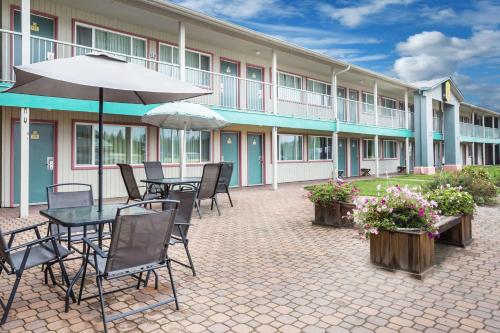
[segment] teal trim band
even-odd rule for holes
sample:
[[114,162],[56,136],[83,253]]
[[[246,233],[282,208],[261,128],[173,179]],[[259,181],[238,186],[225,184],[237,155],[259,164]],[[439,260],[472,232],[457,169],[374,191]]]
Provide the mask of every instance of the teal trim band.
[[468,142],[481,143],[496,144],[500,144],[500,139],[485,138],[475,137],[464,136],[460,136],[460,142]]
[[443,141],[444,139],[444,137],[442,133],[437,132],[433,132],[433,140],[438,141]]
[[336,127],[335,122],[331,121],[319,120],[300,118],[285,115],[265,113],[264,112],[238,111],[230,109],[225,109],[216,107],[212,107],[212,109],[221,115],[233,124],[265,126],[274,126],[287,128],[304,129],[334,132]]
[[376,135],[392,137],[402,137],[406,138],[406,137],[410,138],[414,137],[414,132],[408,129],[397,129],[381,127],[377,127],[373,126],[356,124],[341,122],[340,133],[350,133],[359,134]]

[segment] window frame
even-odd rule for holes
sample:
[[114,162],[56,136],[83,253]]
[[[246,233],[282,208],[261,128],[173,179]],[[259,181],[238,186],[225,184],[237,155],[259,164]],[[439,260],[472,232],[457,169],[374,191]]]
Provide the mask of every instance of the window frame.
[[[102,26],[80,21],[75,20],[73,25],[74,29],[72,36],[75,45],[79,45],[83,48],[88,48],[88,46],[82,45],[77,44],[77,27],[79,26],[91,29],[92,31],[92,45],[90,48],[93,50],[101,50],[103,51],[139,59],[147,61],[148,60],[149,42],[148,38],[130,33],[125,32]],[[144,58],[130,54],[129,55],[121,53],[99,49],[96,48],[95,43],[95,33],[96,29],[107,32],[128,37],[130,37],[130,48],[132,52],[134,48],[133,40],[135,39],[144,40],[144,52],[145,56]],[[75,49],[71,50],[74,54]]]
[[[368,114],[371,115],[375,115],[375,103],[376,103],[374,94],[366,91],[361,91],[360,97],[360,101],[362,106],[362,113]],[[374,102],[369,104],[367,96],[372,96]],[[372,107],[367,107],[370,106]],[[366,111],[369,110],[371,111]]]
[[[371,161],[372,160],[376,160],[375,145],[375,139],[365,138],[363,138],[363,151],[362,156],[363,160]],[[366,142],[372,142],[373,144],[373,157],[367,156],[365,157],[366,152],[367,154],[368,149],[365,148],[367,148],[365,145]]]
[[[200,138],[200,161],[196,162],[188,162],[186,157],[186,165],[203,165],[207,163],[212,163],[213,159],[213,131],[207,130],[199,130],[198,132],[206,132],[210,134],[209,147],[209,151],[208,153],[209,157],[208,161],[201,161],[202,152],[201,137]],[[162,162],[160,158],[161,154],[161,146],[160,142],[161,138],[161,132],[164,128],[159,128],[157,135],[157,152],[158,160],[160,160],[161,164],[165,166],[175,166],[180,165],[180,149],[179,152],[179,162]],[[178,132],[181,130],[176,130]],[[174,130],[176,129],[169,129]],[[180,135],[179,138],[180,141]],[[173,150],[173,145],[172,148]]]
[[[277,147],[278,151],[278,163],[303,162],[304,160],[304,135],[300,134],[282,133],[278,133],[277,143],[278,143]],[[301,137],[301,145],[299,146],[300,145],[296,146],[300,148],[302,157],[301,159],[287,160],[281,160],[281,155],[280,142],[279,137],[282,136],[288,136]],[[296,148],[295,155],[295,159],[298,155],[298,152]]]
[[[307,103],[311,105],[321,106],[326,107],[331,107],[331,103],[332,89],[331,84],[323,81],[312,78],[305,77],[305,87],[307,99]],[[314,87],[317,84],[325,86],[326,93],[325,94],[314,91]],[[320,97],[321,101],[320,103],[316,102],[314,97],[311,102],[308,95],[312,93],[312,96]],[[312,85],[312,91],[308,89],[309,81]]]
[[[92,126],[92,133],[94,130],[94,128],[99,126],[98,122],[75,120],[73,120],[72,127],[72,144],[71,151],[72,155],[71,162],[73,170],[86,169],[97,169],[99,165],[95,164],[78,164],[76,158],[77,160],[77,131],[76,129],[78,125],[83,125]],[[110,122],[106,122],[102,125],[107,126],[116,126],[120,127],[141,128],[145,128],[145,160],[149,159],[149,135],[148,126],[144,125],[129,123]],[[92,162],[96,160],[95,150],[97,147],[96,137],[92,134],[92,145],[91,150],[92,158],[91,156]],[[115,164],[103,164],[103,169],[115,169],[119,167]],[[124,162],[130,164],[133,168],[139,167],[143,167],[143,163],[132,163]]]
[[[382,142],[382,159],[387,160],[395,160],[399,159],[399,148],[398,141],[396,140],[381,140]],[[394,148],[395,156],[393,157],[386,157],[385,152],[385,144],[386,142],[390,142],[394,144]]]
[[[333,160],[332,156],[333,154],[332,149],[333,151],[333,141],[331,136],[317,135],[308,135],[307,138],[307,161],[321,162],[324,161],[331,161]],[[327,141],[327,147],[329,141],[330,145],[330,158],[328,158],[328,153],[326,159],[316,158],[315,157],[313,153],[313,159],[310,159],[309,154],[309,149],[311,148],[309,140],[310,138],[315,139],[321,138],[325,138]],[[314,148],[314,143],[313,146]]]

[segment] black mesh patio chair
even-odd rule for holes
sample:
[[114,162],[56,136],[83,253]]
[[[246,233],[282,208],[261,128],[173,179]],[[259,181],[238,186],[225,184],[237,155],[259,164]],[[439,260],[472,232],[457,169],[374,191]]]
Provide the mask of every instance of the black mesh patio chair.
[[[135,203],[118,209],[112,232],[109,251],[105,252],[89,239],[83,239],[89,248],[84,261],[80,290],[78,300],[79,305],[82,299],[99,298],[104,328],[107,333],[107,323],[122,318],[169,303],[175,302],[176,309],[179,309],[171,268],[170,260],[167,255],[168,246],[172,233],[178,202],[164,199],[144,201],[148,204],[163,204],[168,203],[172,205],[170,209],[159,211],[150,210],[139,214],[129,211],[132,207],[141,205],[143,203]],[[169,275],[173,296],[153,304],[149,304],[126,312],[108,316],[105,311],[105,304],[104,295],[132,288],[139,289],[142,282],[148,282],[142,278],[142,273],[153,273],[155,277],[155,289],[158,289],[158,275],[156,271],[162,268],[167,268]],[[82,298],[83,289],[88,265],[92,266],[96,272],[96,281],[99,293]],[[135,277],[137,282],[129,286],[104,292],[103,287],[104,280],[109,281],[125,277]]]
[[[171,259],[171,261],[191,269],[193,276],[196,276],[194,265],[191,256],[188,245],[189,242],[188,237],[188,233],[197,194],[197,189],[195,186],[187,185],[183,185],[183,191],[170,191],[168,197],[171,200],[179,201],[179,207],[176,214],[174,227],[170,241],[170,244],[173,245],[182,243],[185,249],[185,250],[189,264],[186,264],[177,260]],[[172,203],[165,203],[162,209],[171,209]]]
[[[120,169],[121,173],[128,195],[127,204],[131,201],[142,201],[155,199],[161,197],[157,194],[149,193],[147,190],[147,186],[138,186],[134,175],[132,167],[128,164],[120,164],[120,163],[116,165],[118,165]],[[146,188],[144,194],[140,194],[140,188]]]
[[[16,279],[12,286],[10,294],[6,303],[0,300],[0,303],[3,313],[0,325],[5,323],[14,300],[15,295],[22,277],[25,270],[38,266],[46,265],[45,274],[45,284],[47,284],[47,272],[49,272],[53,284],[57,285],[52,269],[52,265],[59,263],[64,284],[69,285],[69,280],[62,259],[69,255],[70,251],[61,245],[56,240],[56,235],[49,236],[42,238],[38,227],[46,224],[46,222],[34,225],[3,233],[0,227],[0,275],[4,270],[7,275],[15,275]],[[13,246],[14,236],[28,231],[34,231],[36,239],[20,245]],[[6,243],[4,236],[10,236]],[[75,300],[74,295],[71,294],[74,302]]]
[[[143,163],[145,168],[146,178],[149,179],[165,179],[161,162],[157,161],[144,161]],[[151,184],[148,191],[153,194],[161,195],[163,198],[167,192],[163,186],[156,184]]]
[[210,163],[204,165],[203,172],[200,184],[199,184],[197,197],[196,206],[199,217],[202,218],[201,205],[201,200],[211,200],[211,209],[213,209],[214,202],[217,209],[219,216],[221,215],[216,196],[222,165],[222,163]]
[[229,187],[231,178],[232,176],[234,164],[231,162],[222,162],[222,165],[220,177],[216,192],[219,193],[226,193],[229,199],[229,200],[231,207],[234,207],[233,204],[229,191]]
[[[92,186],[88,184],[78,183],[63,183],[52,185],[47,187],[47,201],[48,209],[67,208],[71,208],[91,206],[94,204]],[[85,231],[85,227],[72,227],[69,233],[69,228],[62,227],[55,223],[49,222],[49,230],[51,235],[58,235],[58,240],[74,243],[81,243],[84,236],[88,238],[98,238],[98,226],[89,226]],[[68,188],[79,188],[81,190],[63,191]]]

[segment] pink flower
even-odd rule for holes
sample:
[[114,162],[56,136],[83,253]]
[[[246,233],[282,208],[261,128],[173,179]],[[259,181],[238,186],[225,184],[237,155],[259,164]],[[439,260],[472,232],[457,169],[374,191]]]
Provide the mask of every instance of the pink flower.
[[425,215],[425,210],[422,208],[420,208],[418,212],[419,216],[422,217]]

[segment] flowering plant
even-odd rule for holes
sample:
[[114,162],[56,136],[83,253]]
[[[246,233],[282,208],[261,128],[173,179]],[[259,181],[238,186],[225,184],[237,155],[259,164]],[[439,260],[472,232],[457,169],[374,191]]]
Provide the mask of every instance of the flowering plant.
[[330,206],[337,202],[341,202],[352,203],[358,193],[357,188],[351,183],[338,180],[336,181],[330,181],[326,184],[315,185],[307,188],[309,192],[308,197],[310,201],[314,203],[325,207]]
[[441,215],[449,216],[466,215],[470,215],[474,213],[475,207],[474,199],[472,195],[467,192],[463,191],[461,187],[452,187],[448,184],[426,194],[426,198],[433,201],[437,203],[439,210]]
[[424,231],[432,238],[438,235],[435,224],[439,219],[436,202],[426,200],[421,193],[412,191],[407,187],[402,188],[398,186],[394,186],[387,189],[384,196],[377,198],[358,200],[351,216],[354,221],[360,228],[360,232],[364,237],[369,238],[371,234],[378,234],[379,230],[393,231],[399,229],[416,229]]

